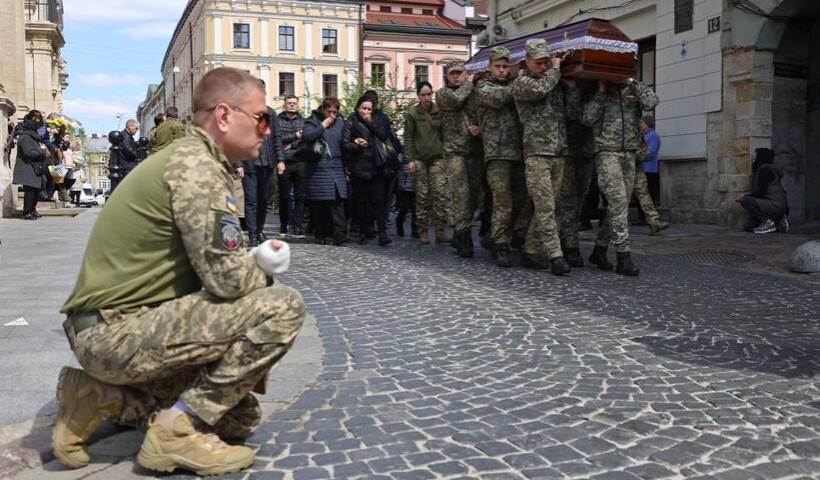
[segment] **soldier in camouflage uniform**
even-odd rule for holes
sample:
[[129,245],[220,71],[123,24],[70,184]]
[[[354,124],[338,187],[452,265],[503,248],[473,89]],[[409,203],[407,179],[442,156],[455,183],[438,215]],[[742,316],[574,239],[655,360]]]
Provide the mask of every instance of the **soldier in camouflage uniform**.
[[218,436],[231,437],[247,434],[260,420],[260,408],[251,391],[291,346],[303,322],[305,308],[300,293],[273,280],[273,274],[286,270],[290,251],[284,242],[268,241],[248,252],[239,225],[236,201],[232,194],[232,162],[257,156],[263,136],[269,131],[264,89],[258,79],[240,70],[219,68],[205,75],[194,92],[194,127],[189,134],[141,163],[116,190],[94,226],[76,285],[62,309],[67,316],[64,326],[68,340],[83,370],[65,367],[60,374],[57,395],[59,409],[52,440],[55,456],[68,467],[79,468],[90,462],[84,443],[106,416],[121,424],[148,427],[137,461],[150,470],[171,471],[180,466],[201,475],[231,473],[250,466],[255,459],[253,449],[225,444]]
[[476,97],[479,111],[478,115],[482,136],[487,175],[487,182],[492,193],[492,212],[490,234],[492,241],[492,250],[498,266],[509,268],[512,264],[509,254],[512,231],[527,199],[526,188],[521,188],[525,181],[522,140],[522,131],[515,105],[512,92],[513,77],[510,71],[510,62],[511,54],[508,49],[499,46],[492,48],[490,55],[489,76],[476,82]]
[[634,185],[636,159],[641,137],[638,124],[642,111],[650,111],[659,104],[658,97],[652,89],[631,79],[623,84],[616,84],[601,80],[597,91],[585,102],[582,118],[584,124],[593,128],[596,154],[595,159],[600,189],[607,202],[607,213],[604,223],[595,240],[595,246],[589,261],[602,269],[611,271],[612,267],[605,254],[610,243],[615,245],[617,253],[617,273],[632,276],[639,275],[639,270],[633,263],[629,248],[628,206]]
[[557,209],[559,218],[561,246],[568,264],[572,267],[580,267],[584,265],[583,258],[580,253],[579,230],[581,212],[590,187],[592,172],[592,160],[594,153],[594,141],[591,129],[583,124],[577,119],[567,121],[568,158],[564,166],[564,175]]
[[[513,93],[518,114],[524,130],[524,151],[527,187],[534,209],[522,255],[522,264],[528,268],[549,269],[554,275],[563,275],[570,272],[570,267],[565,261],[561,247],[555,219],[555,197],[560,194],[564,166],[567,160],[567,118],[577,118],[580,104],[579,94],[573,80],[561,80],[560,57],[551,57],[548,43],[542,39],[531,39],[526,42],[526,70],[513,82]],[[547,257],[542,253],[545,248]]]
[[475,153],[475,138],[481,133],[474,116],[475,112],[473,90],[473,83],[468,80],[463,62],[458,61],[448,66],[446,76],[446,86],[436,91],[436,102],[441,112],[444,158],[450,193],[450,209],[451,219],[455,232],[453,243],[461,257],[473,257],[473,245],[471,227],[477,199],[476,187],[477,182],[473,160]]

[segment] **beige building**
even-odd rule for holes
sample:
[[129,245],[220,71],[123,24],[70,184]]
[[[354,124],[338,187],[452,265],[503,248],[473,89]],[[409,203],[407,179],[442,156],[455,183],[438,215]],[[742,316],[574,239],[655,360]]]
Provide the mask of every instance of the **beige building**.
[[165,99],[164,84],[152,84],[148,86],[145,100],[139,106],[137,110],[137,115],[136,119],[140,125],[140,135],[146,137],[154,126],[154,119],[157,114],[165,112],[166,108]]
[[[6,125],[9,119],[18,121],[31,109],[37,109],[46,114],[62,111],[63,93],[68,84],[66,65],[60,51],[65,43],[63,36],[63,0],[0,0],[0,43],[2,50],[0,57],[0,125],[0,145],[6,145],[7,137]],[[0,165],[0,182],[8,193],[17,190],[9,188],[16,150],[3,151],[3,161]],[[13,209],[13,195],[6,195],[3,211],[8,215]]]
[[190,115],[193,87],[208,70],[224,66],[245,70],[265,81],[268,86],[268,104],[274,105],[287,94],[294,94],[304,99],[312,99],[314,107],[321,97],[340,94],[344,82],[353,82],[358,71],[360,38],[359,25],[363,10],[363,2],[348,0],[326,0],[311,2],[292,0],[241,2],[210,0],[190,0],[175,30],[162,64],[162,74],[165,87],[165,104],[178,106],[182,119]]

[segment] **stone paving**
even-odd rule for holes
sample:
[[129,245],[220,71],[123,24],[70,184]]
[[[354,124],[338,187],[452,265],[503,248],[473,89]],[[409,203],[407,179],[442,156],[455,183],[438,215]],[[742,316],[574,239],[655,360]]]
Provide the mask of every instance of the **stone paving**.
[[[401,239],[386,249],[374,245],[342,247],[294,244],[291,270],[282,280],[300,290],[317,322],[322,346],[321,371],[292,402],[261,425],[248,443],[259,445],[258,460],[251,470],[225,478],[309,480],[323,478],[410,479],[457,478],[502,479],[551,478],[715,478],[719,479],[820,478],[820,312],[820,292],[816,278],[697,264],[648,248],[638,248],[641,277],[627,278],[588,268],[576,269],[567,279],[519,268],[498,269],[482,250],[474,260],[458,259],[449,247],[425,246]],[[105,470],[64,472],[54,462],[24,478],[130,478],[149,474],[127,458],[138,445],[138,434],[129,450]],[[181,473],[161,478],[189,478]]]

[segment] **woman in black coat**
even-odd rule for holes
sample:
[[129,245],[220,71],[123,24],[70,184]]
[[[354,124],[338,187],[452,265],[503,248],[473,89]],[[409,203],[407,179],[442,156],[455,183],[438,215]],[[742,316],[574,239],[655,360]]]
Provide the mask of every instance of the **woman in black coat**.
[[386,220],[387,214],[385,192],[385,173],[383,161],[377,151],[376,141],[386,142],[389,134],[380,123],[373,121],[373,100],[363,95],[357,102],[355,109],[350,115],[345,123],[343,138],[343,144],[346,154],[346,164],[352,180],[353,196],[360,235],[358,243],[363,244],[367,242],[366,232],[375,219],[378,228],[379,245],[385,246],[391,243],[386,231]]
[[335,245],[340,245],[347,240],[345,231],[346,225],[343,203],[348,197],[348,187],[342,157],[342,140],[345,121],[338,116],[340,102],[334,97],[329,97],[324,99],[320,108],[312,112],[311,116],[305,121],[302,140],[305,148],[318,141],[325,142],[328,149],[327,154],[319,160],[306,160],[307,201],[310,208],[311,221],[318,244],[325,244],[331,236]]
[[37,130],[42,123],[42,114],[36,110],[32,110],[25,116],[22,126],[19,130],[17,140],[18,152],[13,175],[13,184],[23,186],[24,195],[23,218],[27,220],[36,220],[40,215],[35,211],[39,194],[43,186],[43,175],[47,174],[46,162],[51,155],[42,142]]

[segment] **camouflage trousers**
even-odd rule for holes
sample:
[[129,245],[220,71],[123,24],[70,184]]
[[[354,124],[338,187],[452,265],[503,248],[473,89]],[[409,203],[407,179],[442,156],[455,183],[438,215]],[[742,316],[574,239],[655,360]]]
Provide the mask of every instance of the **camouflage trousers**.
[[449,211],[450,215],[449,222],[457,232],[471,228],[474,212],[477,205],[476,201],[477,197],[475,189],[475,169],[471,162],[473,161],[471,156],[460,154],[446,154],[444,159],[446,172],[450,203]]
[[629,234],[628,207],[635,181],[635,172],[636,154],[632,152],[601,152],[595,155],[595,164],[597,169],[599,188],[607,203],[607,213],[602,227],[595,239],[595,246],[606,246],[614,244],[618,252],[629,252]]
[[99,311],[104,321],[77,334],[74,340],[74,354],[86,372],[103,382],[126,387],[123,412],[113,421],[125,425],[143,427],[150,413],[173,404],[178,399],[192,409],[199,418],[221,434],[231,437],[243,430],[247,432],[258,423],[261,415],[258,404],[250,392],[269,370],[290,348],[303,323],[306,310],[301,296],[297,291],[280,284],[252,291],[244,297],[234,300],[220,299],[202,290],[161,304],[153,308],[146,307],[131,313],[108,310]]
[[429,162],[415,162],[416,169],[413,178],[416,195],[416,208],[417,224],[420,231],[426,230],[430,227],[443,227],[448,224],[450,199],[448,195],[447,174],[444,161],[439,159]]
[[549,259],[563,256],[556,224],[555,210],[556,204],[555,198],[556,194],[560,194],[563,177],[563,171],[567,158],[562,156],[529,156],[525,161],[527,189],[533,203],[533,211],[523,251],[530,255],[540,254],[545,250]]
[[489,208],[485,203],[485,195],[489,187],[486,185],[487,167],[482,155],[473,155],[468,157],[468,176],[470,184],[470,199],[473,210],[478,209],[483,213],[485,208]]
[[560,240],[563,249],[578,249],[580,244],[578,230],[582,208],[590,187],[592,172],[592,158],[572,157],[565,162],[562,186],[557,208],[560,228]]
[[527,222],[522,221],[521,217],[526,215],[525,205],[528,200],[526,186],[525,167],[523,162],[519,161],[497,160],[492,160],[487,163],[487,181],[492,194],[492,214],[490,234],[494,244],[500,244],[509,245],[514,229],[522,238],[526,236]]
[[637,198],[640,209],[642,210],[646,218],[647,223],[651,224],[655,222],[659,221],[660,217],[653,200],[649,194],[646,176],[641,161],[636,159],[636,169],[634,187],[634,193]]

